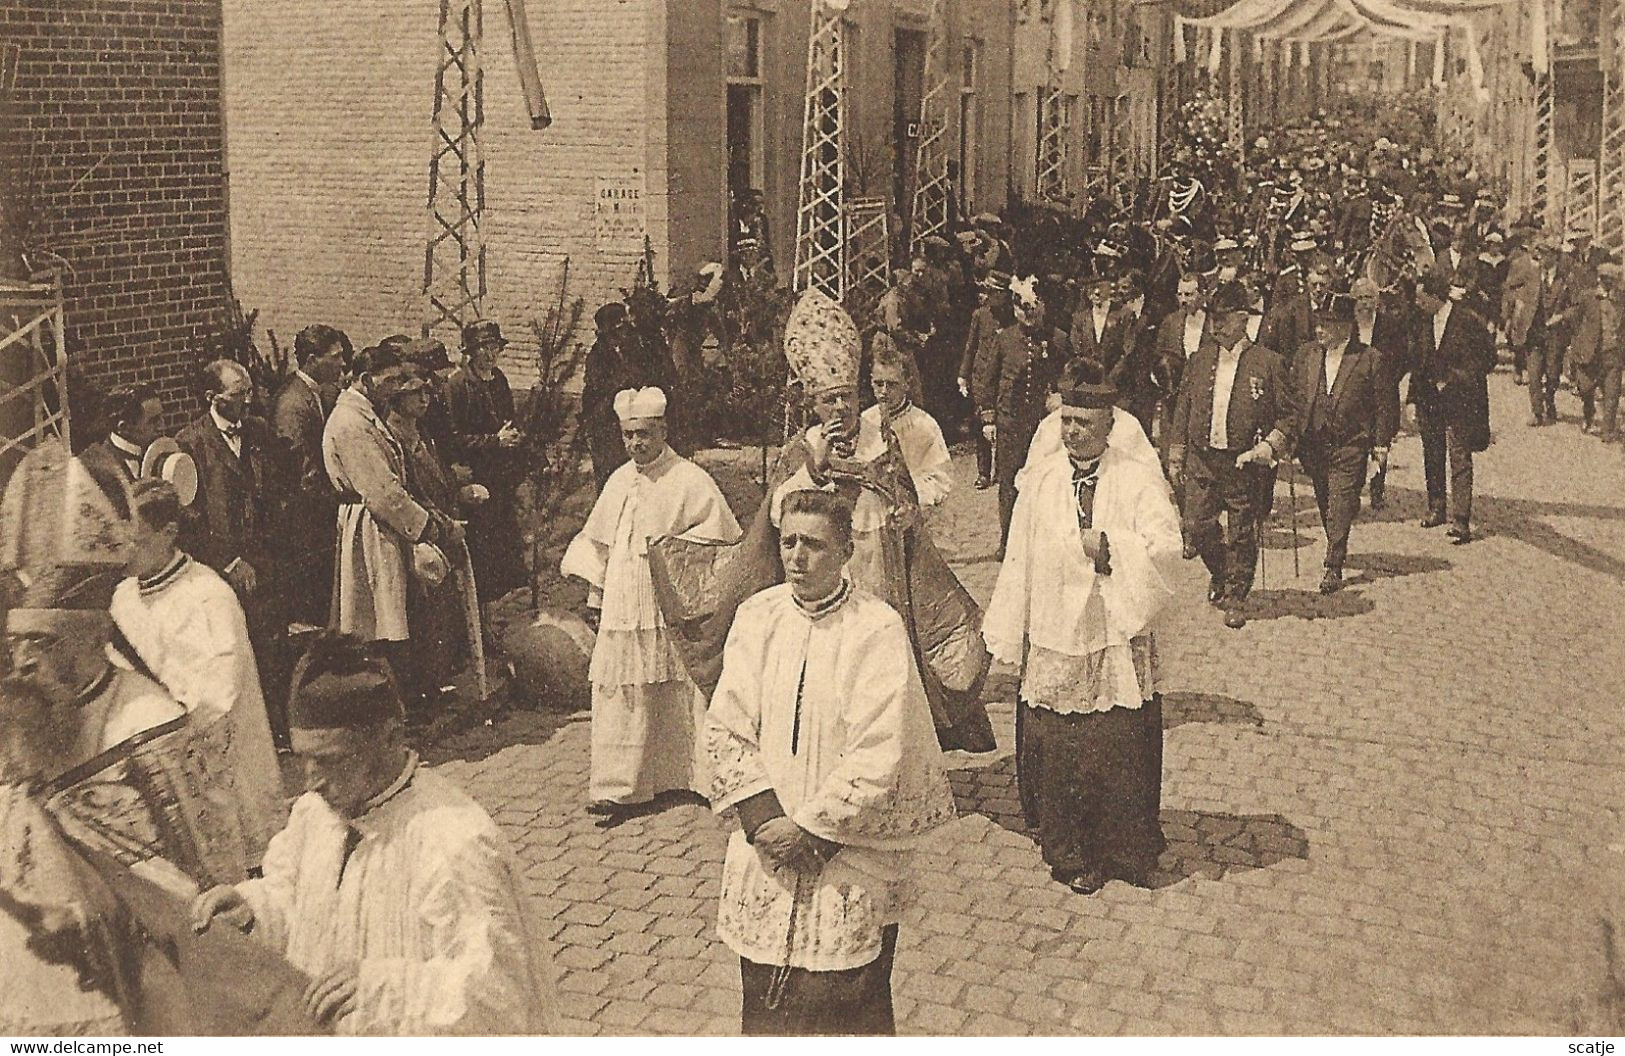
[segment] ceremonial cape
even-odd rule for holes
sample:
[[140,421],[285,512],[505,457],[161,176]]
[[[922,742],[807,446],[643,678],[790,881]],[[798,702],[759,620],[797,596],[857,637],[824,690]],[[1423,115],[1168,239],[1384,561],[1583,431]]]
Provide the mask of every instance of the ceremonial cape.
[[[861,489],[882,501],[888,522],[878,529],[885,592],[882,598],[904,617],[942,748],[987,751],[995,746],[990,722],[979,696],[990,660],[978,629],[981,611],[932,542],[928,529],[917,516],[918,500],[895,434],[885,429],[885,453],[864,464],[862,481],[838,485],[855,506]],[[697,553],[694,547],[666,541],[650,546],[650,566],[659,603],[674,631],[672,641],[694,681],[709,695],[720,676],[723,647],[741,602],[784,579],[773,512],[781,486],[812,462],[806,437],[798,437],[784,449],[768,481],[767,494],[741,543],[730,554]]]

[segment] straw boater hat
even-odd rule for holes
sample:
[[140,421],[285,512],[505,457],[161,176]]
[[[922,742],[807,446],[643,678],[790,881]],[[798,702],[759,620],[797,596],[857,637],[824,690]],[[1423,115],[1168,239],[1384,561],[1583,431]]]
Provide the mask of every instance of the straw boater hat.
[[183,451],[177,441],[169,437],[161,437],[149,444],[141,460],[139,476],[165,480],[174,487],[180,503],[185,506],[190,506],[196,498],[198,487],[196,465],[190,455]]
[[787,320],[784,339],[784,350],[788,364],[808,396],[857,384],[862,341],[858,330],[848,313],[826,295],[810,288],[799,299]]

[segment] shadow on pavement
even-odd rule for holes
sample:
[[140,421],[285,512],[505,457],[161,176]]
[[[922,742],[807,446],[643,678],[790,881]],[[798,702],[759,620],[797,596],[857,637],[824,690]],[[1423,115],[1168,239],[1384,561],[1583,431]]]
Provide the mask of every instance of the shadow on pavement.
[[1412,575],[1438,573],[1448,571],[1454,567],[1450,561],[1430,556],[1379,552],[1350,554],[1345,563],[1346,570],[1353,570],[1356,574],[1349,575],[1345,582],[1346,586],[1367,583]]
[[1242,815],[1163,809],[1160,821],[1168,844],[1148,885],[1156,890],[1195,876],[1216,880],[1236,869],[1265,869],[1289,858],[1308,859],[1309,842],[1305,833],[1279,814]]
[[477,763],[504,749],[521,744],[541,745],[550,741],[562,729],[573,722],[589,722],[589,713],[539,708],[520,709],[503,706],[507,695],[503,693],[485,706],[475,705],[461,710],[448,721],[435,724],[429,732],[416,738],[409,737],[426,764],[436,765],[455,760]]
[[[1159,820],[1168,845],[1146,885],[1154,889],[1166,888],[1192,876],[1218,880],[1233,870],[1268,868],[1289,858],[1308,860],[1309,842],[1306,833],[1279,814],[1246,815],[1163,808]],[[1004,829],[1037,842],[1037,831],[1028,827],[1021,811],[1014,756],[1006,756],[986,768],[950,771],[949,776],[959,814],[981,814]],[[1170,698],[1164,697],[1165,717]],[[1233,701],[1245,709],[1252,706]]]
[[1249,621],[1263,621],[1293,617],[1307,620],[1348,618],[1368,614],[1376,608],[1374,602],[1346,588],[1336,593],[1325,596],[1314,590],[1287,589],[1255,590],[1249,597],[1246,612]]
[[1223,695],[1191,692],[1162,693],[1163,725],[1164,730],[1191,723],[1208,723],[1238,725],[1263,728],[1264,720],[1256,705]]

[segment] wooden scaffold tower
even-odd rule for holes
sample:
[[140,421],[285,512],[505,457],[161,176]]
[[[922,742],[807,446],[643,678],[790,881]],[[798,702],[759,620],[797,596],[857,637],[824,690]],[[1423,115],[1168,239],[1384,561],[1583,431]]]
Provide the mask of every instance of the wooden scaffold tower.
[[847,95],[844,13],[848,0],[811,0],[807,66],[793,287],[798,292],[814,287],[839,302],[845,298],[847,280],[845,184]]
[[26,453],[49,439],[70,443],[70,417],[67,396],[67,355],[65,343],[63,294],[59,277],[54,276],[44,281],[20,281],[0,278],[0,425],[0,481],[4,481]]
[[484,165],[479,136],[484,121],[483,76],[480,53],[483,31],[482,0],[441,0],[440,5],[428,201],[430,231],[425,252],[421,330],[424,337],[440,329],[455,334],[464,325],[479,319],[486,290],[486,259],[481,227],[485,202]]
[[1605,21],[1604,38],[1612,42],[1612,47],[1602,54],[1604,86],[1600,159],[1600,188],[1598,244],[1617,256],[1625,254],[1625,0],[1604,0],[1599,17]]
[[950,225],[949,149],[956,138],[952,133],[949,98],[948,0],[931,0],[929,12],[929,35],[924,65],[924,88],[921,99],[910,223],[910,247],[916,251],[925,237],[944,234]]

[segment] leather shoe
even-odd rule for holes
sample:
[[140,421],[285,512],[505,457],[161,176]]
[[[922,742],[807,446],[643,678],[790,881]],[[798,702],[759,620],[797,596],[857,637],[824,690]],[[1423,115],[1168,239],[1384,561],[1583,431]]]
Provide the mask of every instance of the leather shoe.
[[1514,372],[1514,381],[1516,385],[1521,386],[1525,385],[1525,374],[1521,371]]
[[614,817],[624,813],[632,809],[630,805],[623,804],[608,800],[598,800],[589,804],[586,808],[586,813],[597,816]]
[[992,482],[988,477],[982,476],[978,476],[975,482],[974,487],[978,490],[986,490],[992,486]]
[[1208,602],[1216,607],[1223,608],[1226,596],[1222,579],[1218,577],[1211,577],[1207,596]]
[[1532,416],[1528,419],[1527,424],[1530,427],[1539,427],[1545,424],[1543,418],[1540,416]]
[[1472,534],[1470,528],[1463,526],[1454,526],[1446,532],[1452,540],[1453,545],[1464,545],[1472,541]]
[[1227,628],[1234,629],[1240,629],[1246,627],[1247,619],[1240,605],[1228,608],[1225,613],[1224,623]]
[[1182,546],[1182,559],[1187,561],[1195,559],[1198,555],[1194,544],[1190,542],[1185,542]]
[[1328,568],[1326,569],[1319,587],[1319,592],[1324,595],[1329,595],[1341,589],[1343,582],[1341,570]]
[[1089,871],[1072,876],[1065,881],[1067,887],[1076,894],[1089,895],[1098,892],[1104,885],[1104,878],[1099,872]]
[[1446,517],[1442,514],[1433,513],[1429,515],[1420,522],[1421,528],[1435,528],[1446,524]]

